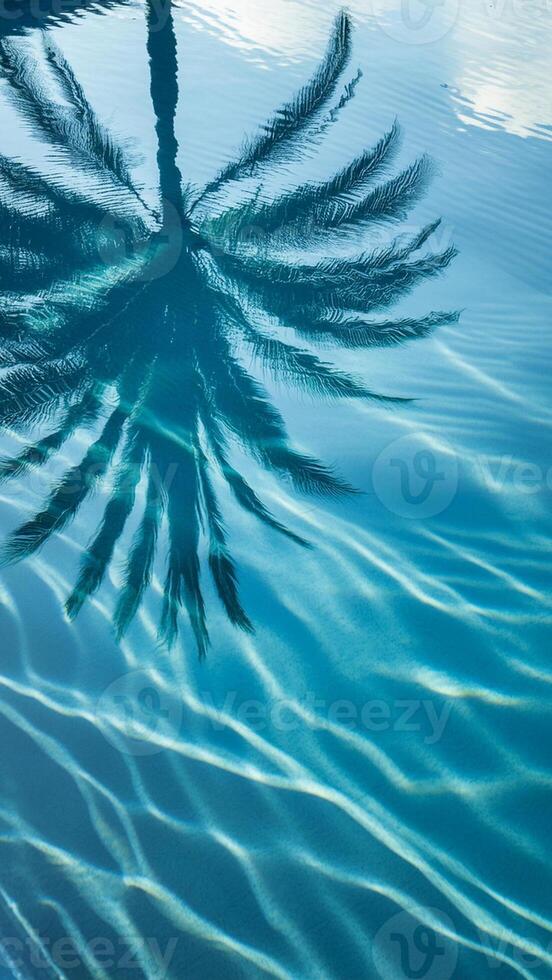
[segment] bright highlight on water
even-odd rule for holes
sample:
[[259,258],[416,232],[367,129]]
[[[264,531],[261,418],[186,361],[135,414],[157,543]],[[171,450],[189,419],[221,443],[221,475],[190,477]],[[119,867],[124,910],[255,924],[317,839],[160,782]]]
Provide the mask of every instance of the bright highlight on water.
[[[544,209],[551,124],[528,54],[551,29],[549,12],[467,6],[375,3],[373,9],[270,0],[261,19],[244,5],[145,1],[0,10],[0,295],[1,665],[0,966],[9,977],[94,977],[545,977],[552,967],[546,831],[550,804],[548,539],[551,490],[547,266],[550,217]],[[519,79],[531,79],[520,110]]]

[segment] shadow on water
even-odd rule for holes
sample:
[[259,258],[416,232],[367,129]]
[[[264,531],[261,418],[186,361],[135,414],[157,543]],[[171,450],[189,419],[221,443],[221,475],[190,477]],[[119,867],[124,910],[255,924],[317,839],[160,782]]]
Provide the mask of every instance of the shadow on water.
[[90,10],[97,12],[105,12],[115,7],[127,4],[127,0],[0,0],[0,37],[23,33],[30,29],[62,24]]
[[[238,467],[235,450],[247,452],[257,463],[303,492],[339,496],[355,491],[322,462],[297,450],[290,442],[283,419],[259,380],[245,368],[238,353],[246,349],[260,367],[313,396],[395,401],[317,357],[311,347],[361,349],[403,344],[457,318],[455,313],[432,312],[418,319],[385,318],[385,312],[419,283],[442,272],[454,256],[454,248],[431,249],[438,221],[411,235],[391,234],[384,244],[347,258],[346,247],[370,227],[384,229],[405,218],[426,188],[433,168],[425,156],[394,176],[389,173],[400,138],[398,125],[328,180],[267,193],[266,179],[321,140],[353,96],[360,74],[340,89],[351,51],[351,23],[345,12],[338,15],[324,58],[311,80],[267,122],[236,158],[200,191],[184,184],[178,165],[174,120],[178,96],[176,43],[169,6],[162,21],[151,3],[147,9],[151,91],[158,141],[159,204],[152,210],[134,184],[125,151],[98,121],[73,71],[48,33],[43,33],[40,63],[27,39],[4,39],[0,51],[7,93],[25,123],[48,147],[49,172],[0,156],[0,217],[3,229],[0,256],[0,421],[29,437],[23,450],[0,461],[1,480],[17,477],[52,460],[79,428],[92,433],[83,459],[68,468],[38,512],[12,532],[2,551],[3,562],[15,562],[32,554],[70,523],[97,485],[110,474],[112,491],[96,532],[83,555],[79,575],[66,607],[71,617],[100,586],[127,521],[138,507],[138,486],[145,486],[145,502],[128,554],[114,615],[115,631],[122,636],[150,583],[161,527],[167,528],[167,566],[160,634],[170,644],[177,634],[179,608],[186,607],[201,655],[208,646],[207,617],[200,579],[200,552],[205,539],[211,576],[230,620],[245,631],[253,628],[241,602],[218,489],[223,480],[246,512],[305,547],[306,543],[271,514]],[[38,424],[42,431],[37,442],[29,435]]]

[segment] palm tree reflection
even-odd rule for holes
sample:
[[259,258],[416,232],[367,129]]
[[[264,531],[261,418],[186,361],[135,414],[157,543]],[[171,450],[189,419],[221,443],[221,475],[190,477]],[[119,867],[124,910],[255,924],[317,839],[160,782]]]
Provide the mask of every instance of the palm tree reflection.
[[[70,522],[98,482],[111,472],[113,490],[99,526],[85,553],[67,609],[71,617],[100,585],[134,505],[140,479],[147,483],[145,506],[129,552],[113,620],[119,637],[129,625],[149,584],[162,520],[166,520],[169,544],[160,633],[170,643],[176,636],[179,607],[187,609],[201,655],[206,651],[208,636],[198,553],[203,532],[208,540],[208,565],[229,620],[246,631],[253,628],[240,602],[235,568],[213,476],[220,473],[245,511],[301,544],[307,544],[275,519],[232,461],[236,443],[265,468],[289,480],[300,492],[343,495],[353,490],[320,461],[296,450],[290,443],[283,420],[261,383],[239,361],[244,345],[275,375],[315,395],[386,399],[287,339],[289,327],[312,344],[356,349],[396,344],[423,335],[455,315],[435,312],[419,319],[374,319],[421,281],[444,270],[455,252],[424,250],[438,223],[352,259],[338,256],[340,245],[363,228],[404,218],[427,186],[432,167],[424,157],[396,176],[384,179],[398,145],[398,125],[331,179],[267,197],[262,188],[272,166],[290,159],[324,135],[354,93],[357,75],[340,96],[337,87],[350,55],[351,25],[344,12],[337,18],[325,57],[313,78],[200,193],[184,185],[178,167],[174,120],[178,94],[176,46],[169,6],[162,25],[148,5],[148,48],[158,143],[159,213],[148,208],[133,182],[124,151],[97,120],[74,73],[48,35],[44,35],[44,61],[38,67],[27,44],[6,40],[0,52],[13,103],[31,128],[64,163],[47,176],[20,162],[0,156],[1,280],[0,421],[11,428],[49,427],[50,432],[16,456],[0,460],[0,478],[7,480],[45,463],[84,425],[96,432],[82,460],[68,471],[51,492],[41,511],[14,531],[3,548],[4,562],[29,556]],[[338,257],[316,259],[321,248]]]

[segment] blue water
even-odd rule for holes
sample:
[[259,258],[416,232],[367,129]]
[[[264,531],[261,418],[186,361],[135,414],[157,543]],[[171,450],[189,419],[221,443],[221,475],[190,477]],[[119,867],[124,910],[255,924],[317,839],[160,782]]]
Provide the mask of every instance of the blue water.
[[[369,979],[552,977],[550,684],[550,377],[549,183],[552,125],[548,86],[552,15],[545,2],[350,3],[351,30],[335,2],[190,0],[171,7],[128,2],[2,8],[0,208],[0,516],[3,546],[0,576],[0,977]],[[319,188],[341,171],[333,196]],[[356,184],[347,166],[359,160]]]

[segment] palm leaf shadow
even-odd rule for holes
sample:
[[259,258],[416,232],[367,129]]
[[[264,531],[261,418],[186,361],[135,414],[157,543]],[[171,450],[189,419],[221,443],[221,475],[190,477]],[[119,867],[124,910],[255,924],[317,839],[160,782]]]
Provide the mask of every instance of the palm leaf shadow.
[[[374,226],[389,226],[405,218],[426,189],[433,168],[424,156],[393,177],[392,168],[400,136],[397,122],[380,141],[326,181],[301,185],[269,199],[261,192],[270,173],[320,141],[353,96],[361,73],[338,91],[351,54],[351,22],[344,12],[337,17],[325,55],[313,77],[199,193],[184,185],[178,165],[174,120],[178,95],[176,45],[170,10],[161,28],[148,4],[148,48],[158,144],[159,208],[148,208],[134,184],[124,151],[97,119],[73,71],[47,33],[39,61],[27,41],[7,40],[0,44],[0,60],[11,100],[30,131],[57,151],[49,175],[0,155],[0,218],[3,230],[0,258],[0,423],[21,430],[48,425],[51,430],[16,456],[0,459],[0,480],[12,479],[56,456],[79,428],[95,432],[84,455],[53,488],[41,511],[12,532],[2,551],[3,562],[15,562],[34,553],[72,520],[100,480],[111,473],[112,492],[98,529],[83,555],[78,580],[65,608],[72,618],[101,584],[127,522],[136,509],[139,485],[145,485],[143,509],[128,553],[114,615],[117,636],[124,635],[150,583],[162,525],[168,529],[168,552],[160,636],[170,644],[176,639],[180,607],[186,608],[201,656],[209,641],[199,555],[204,540],[213,583],[231,622],[245,631],[253,628],[240,600],[237,576],[217,489],[222,479],[244,511],[302,546],[308,544],[274,517],[233,462],[238,448],[301,492],[337,496],[354,492],[332,469],[292,446],[283,419],[260,381],[240,361],[244,348],[272,375],[314,396],[390,400],[316,355],[316,347],[354,350],[395,345],[423,336],[458,315],[434,311],[415,320],[380,316],[421,282],[444,271],[455,249],[430,250],[439,222],[350,258],[338,256],[342,245]],[[321,247],[336,258],[317,259]],[[290,247],[300,259],[288,261]]]

